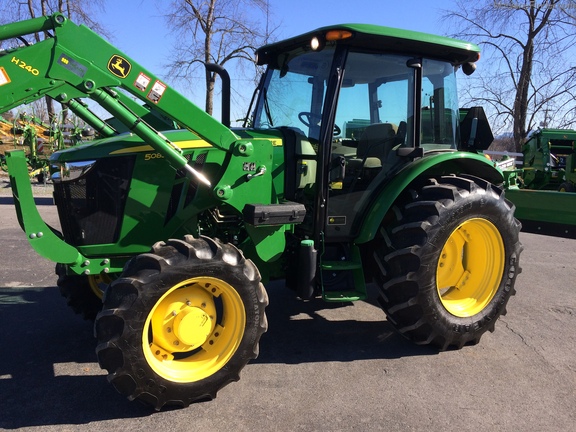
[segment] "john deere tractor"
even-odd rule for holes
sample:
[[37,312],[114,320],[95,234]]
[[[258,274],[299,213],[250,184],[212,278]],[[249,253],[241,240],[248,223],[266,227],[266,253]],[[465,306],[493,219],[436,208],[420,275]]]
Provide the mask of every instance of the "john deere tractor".
[[[0,27],[1,41],[44,30],[51,38],[0,52],[0,112],[47,95],[73,109],[104,138],[54,153],[49,160],[61,232],[44,224],[33,202],[23,151],[10,151],[7,160],[18,217],[33,249],[55,263],[60,290],[74,309],[95,321],[98,361],[120,393],[159,408],[215,397],[218,390],[237,378],[247,362],[257,356],[260,336],[266,331],[267,280],[283,279],[300,299],[350,302],[366,299],[368,282],[377,282],[381,304],[389,322],[407,339],[444,350],[477,343],[505,311],[519,270],[519,223],[514,216],[514,207],[504,198],[502,172],[480,153],[493,139],[482,109],[470,108],[460,121],[456,84],[456,74],[473,72],[480,50],[473,44],[437,36],[370,25],[333,25],[257,49],[257,64],[266,66],[244,128],[233,129],[203,112],[165,82],[87,28],[56,14]],[[98,104],[112,116],[105,120],[87,110],[86,99]]]

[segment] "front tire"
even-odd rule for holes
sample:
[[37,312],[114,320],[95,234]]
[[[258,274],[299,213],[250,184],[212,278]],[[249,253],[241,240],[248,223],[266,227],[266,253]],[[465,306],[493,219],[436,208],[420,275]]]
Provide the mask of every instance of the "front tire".
[[103,310],[96,319],[95,332],[99,343],[97,350],[100,366],[109,372],[108,378],[118,391],[132,400],[137,399],[159,410],[165,405],[187,406],[194,401],[213,399],[222,387],[239,379],[239,373],[249,360],[257,357],[260,337],[267,329],[265,310],[268,298],[256,266],[233,246],[206,237],[196,238],[187,235],[184,240],[172,240],[156,243],[150,253],[137,256],[128,262],[121,277],[111,284],[105,295]]
[[102,302],[103,294],[108,284],[113,280],[113,276],[107,274],[95,275],[70,275],[66,274],[65,266],[57,263],[55,271],[58,276],[57,284],[61,294],[66,300],[69,307],[76,313],[82,315],[84,319],[94,321],[97,315],[102,310]]
[[380,274],[381,304],[389,320],[402,335],[419,344],[430,344],[442,350],[477,343],[486,331],[493,331],[496,320],[505,313],[509,298],[515,293],[514,285],[519,269],[519,257],[522,247],[519,241],[520,224],[513,216],[514,206],[504,198],[503,191],[476,177],[463,176],[448,176],[430,180],[428,185],[410,191],[407,198],[393,209],[398,221],[390,226],[382,226],[382,240],[374,255]]

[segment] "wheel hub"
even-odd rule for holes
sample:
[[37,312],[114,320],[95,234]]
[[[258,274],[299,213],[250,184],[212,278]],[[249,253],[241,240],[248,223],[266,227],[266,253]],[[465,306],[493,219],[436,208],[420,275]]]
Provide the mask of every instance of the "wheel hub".
[[174,333],[179,340],[179,341],[192,348],[195,348],[202,345],[210,335],[212,330],[212,326],[210,317],[205,311],[198,307],[188,307],[183,311],[178,313],[174,320]]
[[215,327],[216,310],[212,296],[198,285],[193,284],[189,287],[173,291],[162,300],[154,312],[152,326],[154,337],[154,344],[169,352],[187,352],[198,348],[207,342]]

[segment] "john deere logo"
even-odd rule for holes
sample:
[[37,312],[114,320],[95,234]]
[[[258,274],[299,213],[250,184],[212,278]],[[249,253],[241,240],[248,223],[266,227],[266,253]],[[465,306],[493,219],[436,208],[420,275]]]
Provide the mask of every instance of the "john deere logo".
[[113,55],[110,59],[108,63],[108,70],[113,74],[120,78],[126,78],[130,72],[131,68],[131,64],[127,60],[122,57],[118,55]]

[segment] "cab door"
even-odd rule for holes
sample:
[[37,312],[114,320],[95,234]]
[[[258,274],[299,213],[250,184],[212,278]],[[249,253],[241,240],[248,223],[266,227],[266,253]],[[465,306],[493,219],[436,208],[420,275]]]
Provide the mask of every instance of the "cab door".
[[414,71],[407,66],[408,57],[388,54],[351,52],[348,56],[336,107],[334,127],[336,134],[332,139],[330,153],[330,167],[328,186],[328,208],[326,216],[325,237],[326,241],[352,241],[360,228],[364,213],[374,194],[390,177],[401,161],[396,155],[396,149],[401,146],[412,146],[412,141],[408,125],[413,123],[413,89]]

